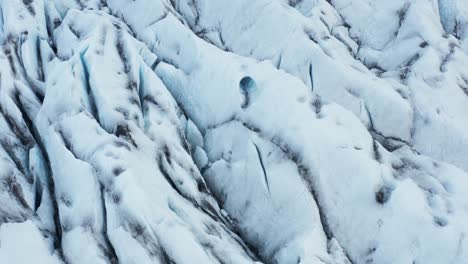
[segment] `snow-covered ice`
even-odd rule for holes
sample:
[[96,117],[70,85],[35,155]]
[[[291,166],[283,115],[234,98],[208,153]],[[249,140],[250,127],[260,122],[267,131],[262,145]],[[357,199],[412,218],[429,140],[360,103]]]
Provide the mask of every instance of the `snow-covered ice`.
[[0,0],[0,259],[0,263],[308,263],[413,263],[468,263],[468,114],[468,4],[463,0],[255,0],[235,0]]

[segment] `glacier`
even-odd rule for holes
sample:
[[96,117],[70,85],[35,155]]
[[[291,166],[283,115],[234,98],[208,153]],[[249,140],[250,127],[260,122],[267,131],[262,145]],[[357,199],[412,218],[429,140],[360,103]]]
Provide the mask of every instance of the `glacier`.
[[0,251],[0,263],[39,264],[251,263],[402,264],[468,263],[468,2],[461,0],[31,0],[0,0]]

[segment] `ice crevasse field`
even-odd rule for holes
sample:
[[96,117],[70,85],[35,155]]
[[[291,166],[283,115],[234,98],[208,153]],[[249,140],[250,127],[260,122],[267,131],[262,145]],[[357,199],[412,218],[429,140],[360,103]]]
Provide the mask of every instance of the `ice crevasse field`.
[[468,264],[468,0],[73,0],[0,0],[0,264],[79,264],[214,263],[437,264]]

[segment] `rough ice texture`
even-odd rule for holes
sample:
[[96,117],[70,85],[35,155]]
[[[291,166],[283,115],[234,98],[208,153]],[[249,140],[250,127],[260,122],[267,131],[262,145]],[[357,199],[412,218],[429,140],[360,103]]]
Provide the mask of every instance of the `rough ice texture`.
[[138,0],[0,0],[0,263],[84,263],[331,263],[335,264],[364,263],[461,263],[468,263],[468,34],[468,3],[462,0]]

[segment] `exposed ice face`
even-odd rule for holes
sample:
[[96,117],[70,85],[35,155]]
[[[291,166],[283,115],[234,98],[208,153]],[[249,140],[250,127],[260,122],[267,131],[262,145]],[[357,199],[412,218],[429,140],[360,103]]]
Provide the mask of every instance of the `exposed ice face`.
[[339,263],[465,263],[468,259],[468,199],[468,59],[468,6],[464,1],[276,0],[241,1],[79,0],[0,0],[1,19],[0,82],[0,263]]
[[457,4],[458,0],[439,0],[438,3],[439,12],[440,16],[440,21],[444,29],[447,33],[451,33],[456,30],[457,24],[458,24],[457,17],[458,9]]

